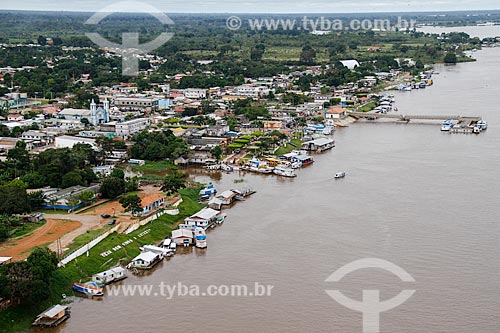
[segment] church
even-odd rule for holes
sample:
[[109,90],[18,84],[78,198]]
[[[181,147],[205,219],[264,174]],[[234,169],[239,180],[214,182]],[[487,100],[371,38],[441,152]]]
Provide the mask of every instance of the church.
[[90,110],[84,109],[78,109],[68,108],[64,109],[58,113],[58,116],[68,120],[76,120],[80,121],[83,119],[87,119],[89,123],[93,126],[109,122],[109,102],[107,98],[103,101],[103,106],[98,107],[94,100],[92,100],[90,106]]

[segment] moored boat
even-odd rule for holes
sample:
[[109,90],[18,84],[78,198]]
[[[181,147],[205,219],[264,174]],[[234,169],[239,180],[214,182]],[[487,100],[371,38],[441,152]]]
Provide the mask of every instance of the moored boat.
[[441,131],[450,131],[453,127],[454,125],[451,119],[450,119],[443,121],[443,122],[441,126]]
[[293,169],[284,165],[280,165],[282,164],[278,165],[273,169],[273,173],[280,176],[287,177],[296,177],[297,175]]
[[201,249],[207,248],[206,233],[204,229],[200,227],[197,227],[194,232],[196,241],[195,246],[198,248],[203,248]]
[[89,282],[85,283],[74,283],[73,285],[73,289],[78,292],[85,294],[88,296],[103,296],[103,288],[99,287],[98,283],[94,282]]

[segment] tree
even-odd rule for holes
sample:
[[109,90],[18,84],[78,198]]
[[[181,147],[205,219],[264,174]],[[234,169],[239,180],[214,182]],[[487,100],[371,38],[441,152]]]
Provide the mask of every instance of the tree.
[[111,172],[110,177],[114,177],[120,179],[125,179],[125,174],[123,170],[121,169],[116,168]]
[[210,152],[213,157],[218,161],[219,161],[221,157],[223,152],[221,147],[220,146],[216,146],[212,148]]
[[137,195],[133,194],[134,195],[128,195],[121,198],[120,198],[119,202],[125,210],[126,211],[131,211],[133,215],[139,213],[143,210],[141,202],[142,202],[141,198]]
[[0,214],[19,214],[31,211],[30,203],[25,188],[19,186],[11,185],[0,186]]
[[179,171],[175,171],[171,174],[166,176],[163,183],[161,190],[169,195],[171,195],[175,193],[180,189],[185,188],[185,182],[187,179],[187,175],[183,173],[177,172]]
[[95,199],[95,194],[94,192],[90,190],[86,190],[86,191],[81,192],[78,197],[79,201],[82,202],[87,203],[85,202],[90,202]]
[[444,62],[447,64],[454,64],[458,62],[457,56],[454,52],[450,52],[448,53],[447,53],[444,59]]
[[85,183],[82,176],[80,172],[76,170],[74,170],[67,173],[62,177],[62,181],[61,186],[64,188],[66,188],[78,185],[84,185]]
[[302,50],[300,56],[300,60],[302,63],[309,64],[313,63],[316,56],[316,51],[309,45],[305,45]]
[[108,177],[103,180],[101,184],[100,191],[103,198],[115,199],[116,198],[122,194],[125,193],[125,181],[122,179],[117,178],[113,177]]
[[32,210],[44,205],[45,201],[45,194],[41,191],[37,191],[28,194],[28,199],[30,206]]

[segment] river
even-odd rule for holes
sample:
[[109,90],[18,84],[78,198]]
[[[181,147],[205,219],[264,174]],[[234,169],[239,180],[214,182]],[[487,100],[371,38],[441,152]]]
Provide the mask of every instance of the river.
[[[362,332],[362,315],[338,304],[325,293],[326,289],[339,289],[349,297],[361,300],[363,289],[380,289],[382,300],[391,299],[403,289],[415,289],[416,293],[406,303],[381,315],[381,332],[468,332],[497,333],[500,326],[500,231],[499,216],[500,120],[498,101],[500,93],[500,48],[475,52],[478,62],[439,67],[434,86],[424,90],[396,93],[396,104],[400,112],[416,114],[459,114],[482,115],[489,124],[488,131],[479,135],[449,134],[441,132],[437,124],[362,122],[335,131],[336,149],[316,156],[314,165],[300,170],[298,178],[290,179],[249,174],[198,175],[196,180],[215,183],[220,190],[251,185],[258,193],[226,211],[228,217],[223,226],[208,234],[208,249],[204,252],[176,256],[144,277],[129,277],[124,284],[175,284],[179,281],[186,285],[261,284],[274,286],[270,297],[176,297],[170,301],[162,297],[131,297],[105,296],[102,302],[80,299],[72,304],[72,317],[57,332],[249,332]],[[396,276],[381,270],[368,269],[350,273],[338,284],[324,282],[331,273],[349,262],[368,257],[382,258],[399,265],[414,277],[415,283],[403,283]],[[344,170],[349,174],[342,180],[332,180],[335,171]],[[235,184],[234,179],[244,178],[245,183]]]

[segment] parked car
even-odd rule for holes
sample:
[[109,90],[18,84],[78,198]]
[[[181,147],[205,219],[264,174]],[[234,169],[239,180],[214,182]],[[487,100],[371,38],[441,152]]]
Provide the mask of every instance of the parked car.
[[102,214],[101,217],[104,218],[109,218],[112,216],[108,214]]
[[109,225],[115,225],[116,223],[116,219],[113,219],[109,221],[108,224]]

